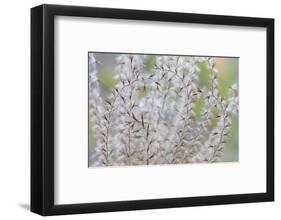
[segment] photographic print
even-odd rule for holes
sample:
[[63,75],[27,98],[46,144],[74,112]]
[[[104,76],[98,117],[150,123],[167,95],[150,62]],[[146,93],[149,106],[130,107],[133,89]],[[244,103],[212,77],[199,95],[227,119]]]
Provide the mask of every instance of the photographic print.
[[239,57],[176,55],[104,53],[100,52],[89,52],[88,56],[89,102],[88,116],[89,148],[89,167],[176,164],[230,162],[237,162],[239,149],[238,120],[238,81]]
[[[159,11],[151,11],[114,8],[86,7],[42,4],[31,9],[31,155],[31,211],[44,216],[167,208],[274,201],[274,19],[268,18]],[[238,46],[231,42],[240,42]]]

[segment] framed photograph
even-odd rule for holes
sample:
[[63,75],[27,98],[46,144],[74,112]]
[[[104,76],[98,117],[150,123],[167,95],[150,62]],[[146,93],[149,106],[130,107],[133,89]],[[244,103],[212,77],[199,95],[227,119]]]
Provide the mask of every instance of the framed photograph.
[[31,9],[31,211],[43,215],[54,215],[180,207],[274,201],[274,19],[260,18],[119,9],[49,5],[42,5]]

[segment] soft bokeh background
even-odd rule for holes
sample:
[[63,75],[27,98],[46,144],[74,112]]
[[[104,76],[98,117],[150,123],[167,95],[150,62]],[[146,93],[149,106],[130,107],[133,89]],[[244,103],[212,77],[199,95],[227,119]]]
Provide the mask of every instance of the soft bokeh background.
[[[219,92],[223,97],[228,98],[230,94],[229,89],[232,85],[236,84],[238,87],[239,75],[239,57],[212,57],[216,65],[217,75],[219,83]],[[100,83],[101,95],[105,98],[109,93],[113,89],[117,83],[115,76],[116,72],[115,70],[116,66],[116,57],[120,54],[108,53],[92,52],[95,56],[97,62],[98,78]],[[235,115],[237,116],[232,116],[232,123],[227,143],[225,145],[224,155],[221,159],[222,162],[232,162],[239,161],[239,114]],[[209,85],[209,79],[210,71],[207,66],[207,61],[201,61],[196,64],[200,68],[199,79],[199,85],[203,87]],[[144,62],[145,67],[145,71],[149,72],[153,70],[157,55],[146,55]],[[204,103],[203,96],[195,104],[194,113],[194,117],[198,120],[200,119],[201,111]],[[94,131],[91,124],[89,124],[89,152],[93,152],[95,147],[93,143],[94,141]],[[217,122],[215,119],[213,122],[213,127]]]

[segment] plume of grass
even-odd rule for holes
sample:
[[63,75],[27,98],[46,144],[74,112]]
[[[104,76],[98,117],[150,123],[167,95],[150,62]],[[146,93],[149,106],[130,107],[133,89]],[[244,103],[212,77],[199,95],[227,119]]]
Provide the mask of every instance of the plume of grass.
[[[107,97],[102,97],[99,87],[95,57],[90,54],[89,108],[90,125],[92,125],[95,136],[92,161],[94,166],[137,165],[192,163],[217,162],[223,157],[225,144],[228,140],[233,118],[238,113],[238,92],[236,83],[231,86],[226,97],[220,94],[219,85],[214,59],[207,57],[169,56],[156,56],[154,65],[148,62],[151,67],[145,67],[146,55],[140,55],[122,54],[117,56],[115,74],[117,83]],[[198,61],[207,63],[209,80],[207,85],[200,85],[200,69],[197,65]],[[195,110],[200,105],[200,111]]]

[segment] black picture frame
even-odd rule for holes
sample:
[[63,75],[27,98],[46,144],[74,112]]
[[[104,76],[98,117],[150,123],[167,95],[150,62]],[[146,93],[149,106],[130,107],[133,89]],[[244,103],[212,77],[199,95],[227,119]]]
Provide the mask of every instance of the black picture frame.
[[[266,18],[241,17],[231,16],[197,14],[151,11],[104,8],[50,5],[41,5],[31,9],[31,211],[41,215],[53,215],[87,213],[133,210],[166,208],[211,205],[274,201],[274,19]],[[266,193],[261,193],[194,197],[127,201],[61,205],[54,205],[54,110],[54,16],[71,16],[136,20],[157,21],[189,23],[200,24],[209,24],[252,27],[265,27],[267,36],[266,45],[266,56],[267,116],[267,130],[266,134],[267,138],[266,155]]]

